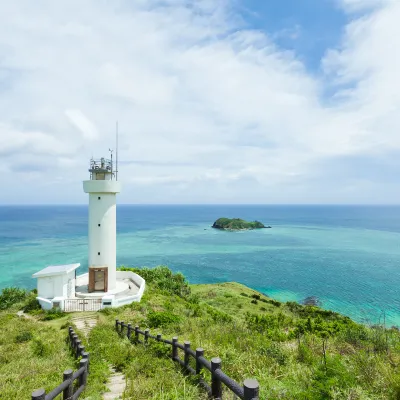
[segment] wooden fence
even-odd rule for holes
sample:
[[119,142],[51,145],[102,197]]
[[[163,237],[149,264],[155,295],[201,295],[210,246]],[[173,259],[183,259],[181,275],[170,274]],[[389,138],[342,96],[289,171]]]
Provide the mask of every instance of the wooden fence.
[[[52,400],[61,394],[63,394],[63,400],[77,400],[87,385],[87,376],[89,372],[89,353],[84,351],[85,349],[78,337],[73,330],[72,327],[69,327],[69,336],[68,340],[72,351],[76,359],[77,358],[81,357],[79,368],[75,373],[70,369],[63,372],[63,382],[50,392],[46,394],[45,390],[42,388],[37,390],[32,393],[31,400]],[[74,385],[75,380],[78,382]]]
[[[186,341],[182,344],[178,343],[178,338],[174,336],[171,340],[162,339],[162,335],[158,334],[156,336],[150,335],[149,329],[142,331],[136,325],[133,329],[131,324],[126,324],[117,319],[115,325],[117,332],[123,335],[126,327],[126,335],[130,341],[133,332],[135,341],[134,342],[148,344],[149,338],[172,346],[171,355],[172,360],[181,365],[185,372],[198,376],[200,385],[206,390],[210,398],[222,400],[222,382],[232,392],[242,400],[259,400],[259,385],[256,379],[246,379],[242,386],[221,371],[221,358],[213,358],[209,362],[204,356],[204,350],[198,347],[195,351],[190,348],[190,342]],[[201,377],[201,370],[204,368],[211,373],[211,386]],[[194,358],[196,362],[196,369],[193,368],[189,365],[190,357]],[[179,358],[178,353],[178,348],[184,352],[184,359]],[[144,341],[139,339],[139,335],[144,336]]]

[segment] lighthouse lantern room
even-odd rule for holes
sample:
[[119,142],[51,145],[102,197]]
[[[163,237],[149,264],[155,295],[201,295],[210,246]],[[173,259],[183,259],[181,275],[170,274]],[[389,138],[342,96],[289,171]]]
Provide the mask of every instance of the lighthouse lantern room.
[[117,180],[116,172],[113,168],[113,160],[102,158],[100,159],[91,159],[89,169],[90,179],[83,182],[84,191],[89,194],[88,237],[89,246],[88,257],[89,274],[88,289],[89,292],[105,292],[114,290],[116,287],[116,195],[121,189],[120,184]]

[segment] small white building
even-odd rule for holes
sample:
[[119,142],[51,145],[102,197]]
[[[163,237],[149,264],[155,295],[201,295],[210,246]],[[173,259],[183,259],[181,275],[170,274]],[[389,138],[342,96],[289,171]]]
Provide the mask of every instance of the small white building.
[[81,264],[75,264],[56,266],[50,266],[34,274],[33,277],[38,279],[37,287],[38,293],[38,300],[44,310],[58,307],[65,311],[92,311],[107,307],[116,307],[141,300],[145,287],[145,280],[137,274],[130,272],[116,271],[116,196],[121,189],[112,159],[91,159],[89,169],[91,179],[83,181],[83,189],[89,196],[88,238],[89,245],[88,258],[88,273],[76,277],[76,270]]
[[76,269],[81,265],[78,263],[73,264],[54,266],[49,266],[34,274],[33,277],[38,279],[37,284],[38,297],[37,298],[43,309],[59,308],[64,309],[64,300],[68,298],[75,297]]

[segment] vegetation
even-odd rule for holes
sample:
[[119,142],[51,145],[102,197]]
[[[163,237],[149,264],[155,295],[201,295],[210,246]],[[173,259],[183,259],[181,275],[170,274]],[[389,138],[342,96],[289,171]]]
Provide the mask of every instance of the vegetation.
[[[208,359],[217,356],[221,358],[223,371],[240,383],[246,378],[257,378],[261,387],[260,399],[298,399],[302,400],[343,399],[361,400],[374,399],[400,399],[400,332],[394,328],[361,325],[340,314],[313,306],[294,303],[280,303],[237,283],[227,283],[208,285],[189,285],[181,274],[174,274],[165,267],[151,269],[132,269],[146,278],[147,288],[141,302],[114,309],[105,309],[98,313],[98,324],[91,332],[88,343],[83,341],[91,353],[91,372],[85,398],[99,399],[108,373],[107,364],[112,364],[125,373],[127,380],[126,398],[168,400],[181,399],[192,400],[205,399],[206,395],[196,384],[194,379],[183,374],[178,366],[169,359],[171,347],[151,340],[148,345],[130,343],[126,337],[119,337],[115,330],[115,319],[140,325],[141,329],[150,328],[153,335],[160,333],[167,338],[179,335],[179,341],[190,340],[192,348],[203,347]],[[4,398],[29,398],[31,390],[43,386],[49,389],[58,385],[63,369],[76,365],[69,354],[64,341],[68,324],[68,316],[50,322],[16,318],[14,311],[24,306],[25,300],[0,313],[0,385]],[[233,397],[226,391],[225,398]],[[209,372],[203,375],[209,381]]]
[[238,230],[251,230],[256,229],[267,228],[265,225],[258,221],[249,222],[242,219],[235,218],[231,219],[227,218],[220,218],[215,221],[211,228],[214,228],[224,230],[231,230],[229,231]]
[[[29,399],[34,390],[43,387],[48,393],[62,382],[63,371],[67,369],[78,370],[79,362],[72,355],[66,341],[68,327],[71,323],[70,316],[57,309],[46,311],[41,310],[35,298],[36,292],[15,288],[3,289],[0,298],[0,399]],[[103,398],[100,393],[106,389],[104,383],[110,373],[106,362],[91,354],[91,364],[92,370],[89,376],[89,387],[86,393],[88,399],[95,400]],[[21,316],[16,315],[19,310],[28,313]],[[86,346],[88,345],[82,334],[80,336]],[[3,305],[7,303],[7,309]]]

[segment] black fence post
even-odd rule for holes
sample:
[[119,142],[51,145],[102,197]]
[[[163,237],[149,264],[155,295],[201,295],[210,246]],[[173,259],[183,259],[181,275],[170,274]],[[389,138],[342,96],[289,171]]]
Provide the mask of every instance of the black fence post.
[[87,370],[89,374],[90,371],[90,367],[89,352],[83,352],[82,355],[82,359],[86,359],[87,361]]
[[157,339],[155,340],[160,341],[161,341],[162,337],[162,335],[161,334],[157,334]]
[[135,327],[135,339],[138,344],[139,341],[139,327],[137,324]]
[[127,337],[130,341],[132,327],[130,323],[128,323],[127,328]]
[[221,369],[221,359],[219,358],[212,358],[211,361],[212,382],[211,386],[212,392],[212,397],[216,399],[221,399],[222,397],[222,385],[220,380],[216,377],[214,372],[218,369]]
[[80,356],[85,352],[85,348],[84,346],[80,344],[78,347],[78,356]]
[[196,375],[199,375],[201,373],[202,365],[198,359],[200,357],[204,356],[204,350],[201,348],[197,348],[196,351]]
[[63,392],[63,400],[67,400],[73,397],[73,383],[72,379],[73,375],[73,370],[69,369],[63,372],[63,381],[71,380],[69,385]]
[[76,342],[75,357],[78,358],[80,354],[79,351],[79,349],[81,345],[81,340],[78,339]]
[[147,346],[148,342],[149,334],[149,329],[145,329],[144,334],[145,340],[144,338],[144,342]]
[[72,347],[74,354],[76,351],[76,349],[78,337],[75,333],[73,336],[73,342]]
[[176,345],[178,342],[178,337],[173,337],[172,340],[172,359],[175,360],[178,358],[178,347]]
[[190,355],[188,350],[190,349],[190,345],[191,345],[190,341],[184,341],[184,364],[186,369],[187,369],[189,365]]
[[121,321],[120,326],[121,326],[120,333],[123,334],[124,325],[124,321]]
[[86,386],[87,382],[87,366],[88,360],[86,359],[81,359],[80,362],[79,368],[85,367],[85,369],[81,376],[80,374],[79,381],[79,386]]
[[117,333],[119,329],[118,330],[119,322],[119,321],[120,320],[116,319],[115,326]]
[[244,390],[244,400],[258,400],[259,398],[259,385],[257,380],[251,379],[246,379],[244,382],[243,386]]
[[45,396],[46,396],[45,390],[41,388],[37,390],[32,393],[31,398],[33,400],[45,400]]

